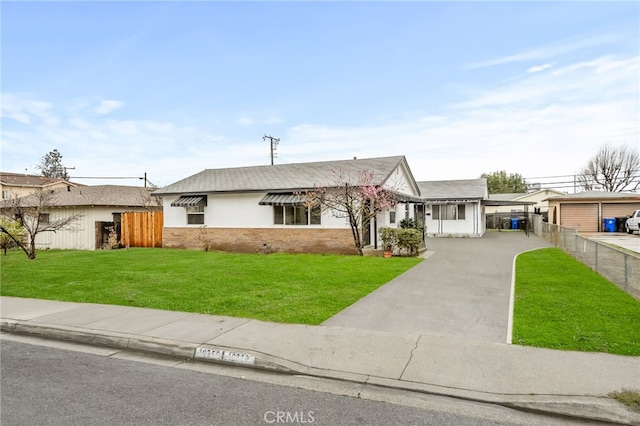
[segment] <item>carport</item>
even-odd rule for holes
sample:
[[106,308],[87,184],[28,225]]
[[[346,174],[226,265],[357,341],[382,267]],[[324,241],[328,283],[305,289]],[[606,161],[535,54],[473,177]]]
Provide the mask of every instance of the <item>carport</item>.
[[[523,207],[524,211],[523,212],[501,213],[490,213],[486,214],[487,219],[487,228],[491,229],[512,229],[511,223],[512,219],[517,218],[520,220],[520,225],[518,229],[523,229],[528,236],[531,226],[529,222],[529,206],[537,204],[533,202],[515,201],[487,199],[482,201],[482,205],[486,207],[499,207],[503,206],[516,207]],[[508,227],[506,228],[505,227],[508,222]]]

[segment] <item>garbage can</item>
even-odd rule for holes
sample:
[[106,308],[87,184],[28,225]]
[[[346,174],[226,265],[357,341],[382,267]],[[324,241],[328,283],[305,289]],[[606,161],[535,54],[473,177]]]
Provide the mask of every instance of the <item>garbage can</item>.
[[527,220],[528,219],[519,219],[519,229],[527,229],[527,224],[526,226]]
[[512,218],[511,221],[511,229],[519,229],[519,219],[517,218]]
[[615,232],[616,228],[616,219],[614,218],[604,218],[603,220],[604,224],[603,228],[604,232]]

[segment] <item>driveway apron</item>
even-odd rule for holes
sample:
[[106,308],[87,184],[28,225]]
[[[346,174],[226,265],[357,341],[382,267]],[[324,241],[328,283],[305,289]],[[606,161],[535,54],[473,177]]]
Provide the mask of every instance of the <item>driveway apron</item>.
[[523,232],[488,232],[481,238],[427,238],[428,257],[421,263],[327,320],[322,325],[439,336],[446,336],[473,340],[505,343],[507,339],[510,294],[512,278],[513,262],[516,255],[524,251],[551,246],[548,242],[532,233],[528,238]]

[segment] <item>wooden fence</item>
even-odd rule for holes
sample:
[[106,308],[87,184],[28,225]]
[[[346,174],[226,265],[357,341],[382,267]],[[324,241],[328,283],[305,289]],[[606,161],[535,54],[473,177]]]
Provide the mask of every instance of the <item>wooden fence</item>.
[[159,211],[153,211],[149,212],[126,212],[121,214],[121,244],[126,247],[162,247],[163,212]]

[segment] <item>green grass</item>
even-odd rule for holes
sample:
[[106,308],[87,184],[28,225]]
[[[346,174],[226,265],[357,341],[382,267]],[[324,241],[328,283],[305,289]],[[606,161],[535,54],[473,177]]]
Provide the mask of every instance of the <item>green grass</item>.
[[640,412],[640,391],[632,389],[622,389],[621,391],[617,391],[611,392],[608,396],[633,409]]
[[0,256],[1,295],[67,301],[121,305],[250,318],[278,322],[317,325],[418,263],[421,259],[396,257],[389,259],[355,256],[274,254],[264,255],[161,249],[132,249],[105,251],[39,251],[36,260],[31,261],[21,252],[12,249],[7,256]]
[[640,355],[640,302],[589,268],[557,248],[546,248],[521,254],[517,259],[513,333],[513,343],[555,349],[585,351],[593,351],[636,356]]

